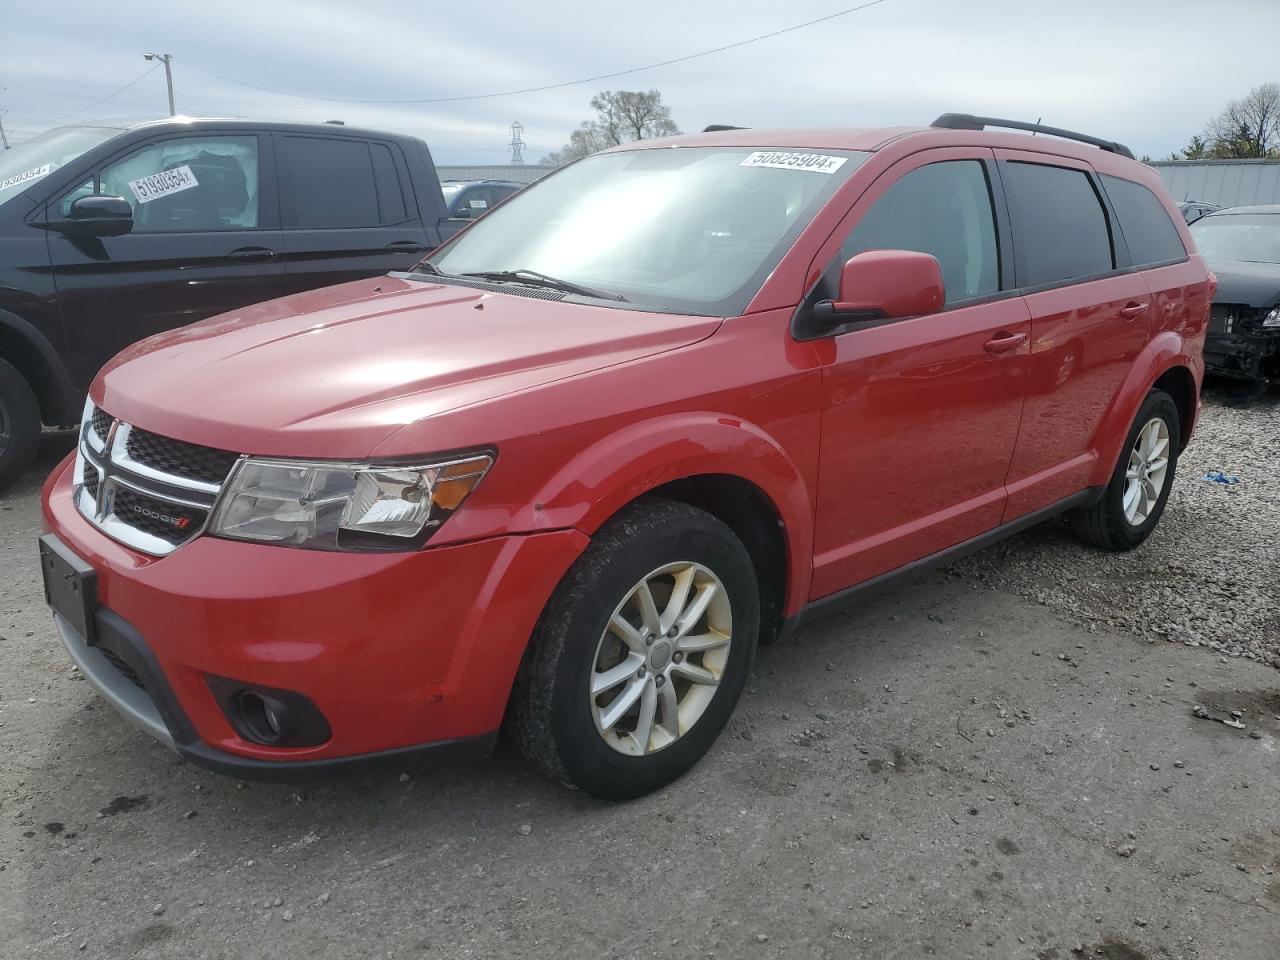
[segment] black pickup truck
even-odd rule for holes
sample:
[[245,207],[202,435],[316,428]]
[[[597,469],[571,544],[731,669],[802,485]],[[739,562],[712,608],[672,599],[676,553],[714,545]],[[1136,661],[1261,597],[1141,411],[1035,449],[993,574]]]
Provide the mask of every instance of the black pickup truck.
[[300,124],[179,118],[135,123],[97,122],[53,129],[0,155],[0,490],[20,474],[36,451],[41,426],[77,423],[86,388],[100,366],[123,347],[154,333],[286,294],[409,267],[470,220],[450,217],[428,146],[419,139],[328,124]]

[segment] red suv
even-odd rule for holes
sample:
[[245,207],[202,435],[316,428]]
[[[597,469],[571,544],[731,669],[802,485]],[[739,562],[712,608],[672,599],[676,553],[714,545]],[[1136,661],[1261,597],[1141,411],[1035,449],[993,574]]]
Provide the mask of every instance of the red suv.
[[[293,774],[427,752],[486,750],[504,723],[526,754],[551,776],[603,798],[633,798],[690,769],[722,730],[744,686],[758,641],[783,636],[820,607],[1066,511],[1077,535],[1108,550],[1136,547],[1158,522],[1197,413],[1212,278],[1158,177],[1118,144],[1035,125],[948,114],[928,129],[774,131],[734,130],[631,144],[568,165],[477,221],[412,271],[294,295],[155,336],[117,356],[93,382],[77,449],[45,484],[42,551],[48,597],[69,655],[119,711],[193,761],[240,776]],[[994,124],[1057,136],[988,132]]]

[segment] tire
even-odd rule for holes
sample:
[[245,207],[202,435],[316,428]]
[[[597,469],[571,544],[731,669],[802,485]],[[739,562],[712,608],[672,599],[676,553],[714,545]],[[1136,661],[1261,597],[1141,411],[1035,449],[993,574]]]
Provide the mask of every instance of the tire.
[[[721,733],[743,690],[754,657],[760,620],[757,578],[747,550],[727,525],[702,510],[674,501],[649,497],[625,508],[598,533],[561,582],[541,616],[515,684],[506,724],[520,750],[550,777],[604,800],[625,800],[642,796],[680,777],[698,761]],[[639,586],[647,582],[655,616],[673,613],[668,603],[685,577],[689,603],[673,605],[691,616],[707,589],[711,596],[684,635],[659,634],[655,642],[644,644],[646,618],[640,614]],[[610,727],[614,709],[638,688],[634,706]],[[626,677],[592,695],[593,684],[605,684],[610,668]],[[640,748],[642,712],[649,703],[651,724]],[[615,625],[619,618],[633,625],[630,633]],[[697,643],[718,645],[715,649],[693,650]]]
[[[1161,518],[1175,477],[1180,440],[1180,420],[1176,405],[1170,396],[1162,390],[1154,389],[1146,397],[1127,436],[1111,478],[1101,498],[1092,506],[1075,510],[1068,514],[1070,528],[1076,537],[1087,543],[1118,552],[1135,548],[1148,537]],[[1148,496],[1141,494],[1136,515],[1130,516],[1126,509],[1126,493],[1130,486],[1129,472],[1136,450],[1140,438],[1158,420],[1167,436],[1166,465],[1153,504]],[[1139,466],[1139,472],[1145,472],[1145,467]]]
[[26,379],[7,362],[0,360],[0,492],[12,484],[33,461],[38,450],[41,430],[41,415],[36,397]]

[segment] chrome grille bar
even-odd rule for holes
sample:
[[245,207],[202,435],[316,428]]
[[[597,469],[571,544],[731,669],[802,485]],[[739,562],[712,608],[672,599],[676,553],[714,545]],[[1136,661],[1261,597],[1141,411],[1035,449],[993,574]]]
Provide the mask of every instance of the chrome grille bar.
[[[80,513],[107,535],[142,553],[163,557],[198,536],[206,527],[223,485],[155,468],[129,454],[130,424],[112,419],[105,439],[94,429],[95,409],[87,402],[82,421],[73,476],[75,502]],[[98,481],[86,488],[85,476],[91,470]],[[99,427],[104,417],[97,415]]]

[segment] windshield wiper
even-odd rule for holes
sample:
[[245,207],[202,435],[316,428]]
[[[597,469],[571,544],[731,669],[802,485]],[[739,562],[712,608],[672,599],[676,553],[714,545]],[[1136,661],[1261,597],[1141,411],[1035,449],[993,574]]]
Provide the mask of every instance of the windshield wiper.
[[461,273],[459,276],[502,282],[509,282],[560,290],[569,293],[619,302],[629,302],[623,296],[547,275],[536,271],[524,269],[514,270],[484,271]]

